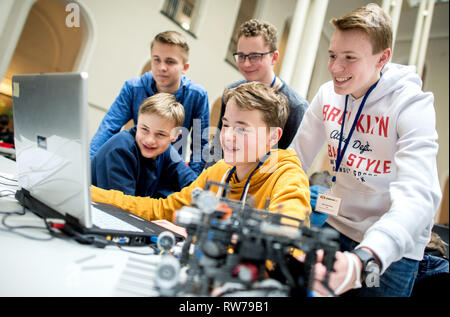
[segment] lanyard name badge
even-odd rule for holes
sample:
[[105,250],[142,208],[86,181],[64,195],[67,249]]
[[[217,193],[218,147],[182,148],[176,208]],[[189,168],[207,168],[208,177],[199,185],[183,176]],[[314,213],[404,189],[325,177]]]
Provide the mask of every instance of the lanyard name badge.
[[324,193],[319,193],[317,199],[316,206],[315,210],[321,212],[331,215],[338,216],[340,204],[342,199],[331,195],[333,187],[336,181],[336,175],[339,170],[341,164],[343,159],[352,135],[355,129],[363,108],[369,95],[377,85],[379,80],[372,85],[366,93],[360,105],[354,121],[350,130],[346,141],[341,152],[341,148],[343,140],[343,133],[345,121],[345,116],[347,111],[347,107],[349,95],[346,95],[344,112],[342,124],[339,138],[338,149],[336,157],[334,173],[332,180],[331,189]]

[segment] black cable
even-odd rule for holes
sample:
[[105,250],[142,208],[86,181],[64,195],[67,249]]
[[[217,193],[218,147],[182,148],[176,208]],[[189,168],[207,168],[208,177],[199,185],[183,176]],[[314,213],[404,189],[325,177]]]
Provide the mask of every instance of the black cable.
[[6,186],[17,187],[18,187],[18,184],[12,184],[1,182],[0,181],[0,185]]
[[[45,227],[39,226],[21,226],[12,226],[6,223],[7,218],[13,215],[17,215],[22,216],[26,214],[25,206],[21,211],[17,211],[7,212],[0,211],[0,214],[4,215],[1,222],[6,229],[0,228],[1,231],[13,233],[32,240],[41,241],[48,241],[58,236],[55,231],[51,228],[49,223],[49,219],[44,218]],[[66,236],[75,240],[79,239],[78,240],[85,243],[92,244],[100,247],[104,247],[107,245],[112,245],[116,246],[123,251],[141,255],[153,255],[157,253],[153,245],[149,245],[153,252],[151,253],[146,253],[138,252],[131,250],[123,249],[124,245],[110,241],[109,241],[104,238],[99,240],[99,236],[91,234],[83,235],[72,229],[67,230],[67,225],[65,228],[68,233]],[[14,231],[20,229],[46,229],[51,236],[46,238],[41,238],[35,237],[16,231]]]
[[22,212],[17,211],[15,212],[0,212],[0,213],[4,215],[2,218],[2,225],[7,229],[0,228],[0,230],[13,233],[32,240],[41,241],[48,241],[53,239],[54,237],[51,230],[50,231],[50,237],[45,238],[41,238],[30,236],[26,234],[16,231],[14,230],[21,229],[49,229],[47,222],[45,221],[46,226],[45,227],[37,226],[11,226],[6,223],[6,219],[12,215],[16,215],[23,216],[26,212],[24,207],[22,211]]
[[1,178],[5,179],[9,181],[18,182],[18,180],[17,179],[13,179],[6,177],[2,175],[0,175],[0,179]]
[[115,245],[122,251],[131,253],[141,255],[155,255],[156,253],[156,249],[152,246],[154,245],[149,245],[149,249],[150,248],[154,251],[151,253],[144,253],[131,250],[123,249],[123,247],[125,246],[114,243],[110,243],[114,245]]

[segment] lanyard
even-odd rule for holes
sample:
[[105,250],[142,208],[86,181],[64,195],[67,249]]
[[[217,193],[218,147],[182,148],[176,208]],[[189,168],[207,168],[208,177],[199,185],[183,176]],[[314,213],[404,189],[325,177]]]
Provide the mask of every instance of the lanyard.
[[273,87],[276,81],[277,76],[276,75],[275,73],[274,78],[270,86],[270,88],[274,88]]
[[[270,153],[271,155],[270,150],[260,161],[256,167],[251,173],[248,178],[244,187],[244,189],[239,200],[242,201],[244,197],[246,197],[250,184],[250,180],[254,173],[265,161],[270,155]],[[227,178],[226,180],[226,184],[229,184],[230,180],[236,169],[236,166],[234,166],[229,173]],[[225,191],[223,191],[222,195],[222,199],[225,195]],[[245,200],[244,199],[243,204],[245,204]]]
[[[379,80],[373,84],[366,93],[360,105],[354,121],[348,135],[348,136],[341,153],[341,147],[343,139],[343,133],[345,121],[346,111],[347,113],[347,107],[349,95],[346,95],[345,102],[345,106],[344,111],[339,140],[337,153],[336,158],[336,163],[334,176],[332,178],[332,183],[336,183],[336,174],[338,171],[347,148],[353,133],[357,124],[363,108],[369,95],[377,85]],[[382,72],[381,74],[380,78],[382,76]]]

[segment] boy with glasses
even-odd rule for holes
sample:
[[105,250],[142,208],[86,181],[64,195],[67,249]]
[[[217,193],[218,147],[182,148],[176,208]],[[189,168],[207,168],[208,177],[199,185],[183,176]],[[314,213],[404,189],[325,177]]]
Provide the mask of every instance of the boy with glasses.
[[[191,154],[189,166],[197,175],[201,173],[206,162],[201,155],[202,151],[207,151],[209,139],[206,133],[201,133],[209,127],[209,105],[207,91],[199,85],[194,83],[184,75],[189,67],[189,46],[184,36],[175,31],[166,31],[156,35],[151,44],[151,70],[140,77],[131,79],[125,82],[118,96],[107,112],[91,141],[90,150],[91,160],[99,149],[109,138],[118,133],[123,126],[132,118],[136,125],[139,107],[146,98],[161,92],[173,94],[179,103],[183,105],[185,113],[185,119],[183,125],[184,131],[191,131],[192,142],[191,147]],[[174,143],[183,142],[178,150],[179,154],[184,158],[187,144],[187,136],[182,133]],[[170,187],[167,183],[168,190],[160,193],[164,195],[170,194]]]
[[[283,131],[283,134],[277,146],[282,149],[286,149],[292,141],[308,106],[307,101],[279,78],[274,72],[273,68],[279,58],[279,53],[277,49],[277,31],[274,26],[266,22],[253,19],[243,23],[240,27],[238,35],[237,52],[233,54],[240,72],[246,79],[231,84],[226,88],[232,88],[244,83],[254,81],[262,83],[273,88],[286,96],[288,100],[290,113]],[[219,140],[220,130],[222,127],[222,120],[225,110],[225,104],[222,99],[222,104],[220,116],[217,128],[219,129],[213,139],[207,164],[208,167],[221,159],[223,155],[221,146]]]

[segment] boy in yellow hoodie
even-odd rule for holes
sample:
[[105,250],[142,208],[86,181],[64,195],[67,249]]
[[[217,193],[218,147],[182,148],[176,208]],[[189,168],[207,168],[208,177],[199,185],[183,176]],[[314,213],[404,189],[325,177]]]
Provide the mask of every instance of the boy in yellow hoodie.
[[[253,196],[255,203],[254,208],[262,209],[266,208],[266,200],[270,199],[267,210],[304,220],[309,224],[310,204],[310,194],[308,180],[294,151],[276,149],[289,113],[289,107],[286,97],[269,87],[257,82],[250,82],[227,90],[224,94],[224,101],[226,105],[225,113],[222,119],[223,126],[220,137],[221,144],[224,151],[224,158],[209,168],[203,171],[195,181],[190,185],[164,199],[154,199],[147,197],[138,197],[126,195],[119,191],[113,190],[104,190],[92,185],[91,192],[93,201],[114,205],[149,220],[167,219],[172,222],[173,212],[191,204],[191,193],[196,188],[204,188],[207,181],[212,181],[231,184],[231,188],[228,198],[236,200],[246,200],[249,195]],[[223,194],[221,189],[214,187],[210,189],[219,197]]]

